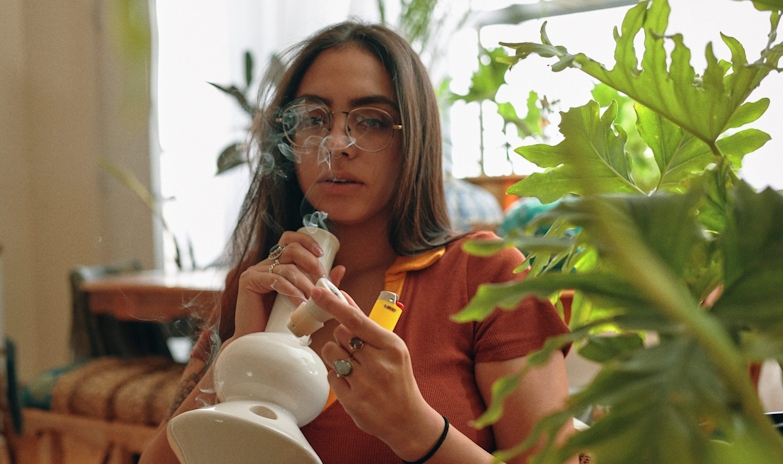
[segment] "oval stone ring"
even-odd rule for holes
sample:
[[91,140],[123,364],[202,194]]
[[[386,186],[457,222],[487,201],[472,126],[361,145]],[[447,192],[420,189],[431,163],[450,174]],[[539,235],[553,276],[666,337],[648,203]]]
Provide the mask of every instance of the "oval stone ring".
[[275,244],[275,245],[271,247],[270,252],[268,258],[270,259],[277,260],[281,255],[285,247],[278,244]]
[[353,367],[352,363],[350,359],[339,359],[333,362],[334,369],[336,373],[339,378],[348,377],[353,372]]

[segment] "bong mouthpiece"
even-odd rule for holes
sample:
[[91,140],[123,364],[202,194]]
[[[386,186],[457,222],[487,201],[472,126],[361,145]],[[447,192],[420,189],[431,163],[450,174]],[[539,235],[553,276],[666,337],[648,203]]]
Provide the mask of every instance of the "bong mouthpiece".
[[[310,298],[306,302],[301,304],[291,315],[287,328],[297,337],[309,336],[323,326],[325,322],[332,318],[333,316],[321,308]],[[342,301],[348,304],[347,300],[337,287],[325,278],[321,278],[316,282],[316,287],[324,288],[330,291]]]

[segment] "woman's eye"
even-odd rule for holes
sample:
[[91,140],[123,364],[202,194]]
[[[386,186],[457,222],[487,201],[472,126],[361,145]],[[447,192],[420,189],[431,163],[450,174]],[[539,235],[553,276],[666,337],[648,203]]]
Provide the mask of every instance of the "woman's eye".
[[326,125],[326,121],[324,117],[320,115],[307,115],[303,120],[303,125],[310,128],[321,127]]
[[376,130],[383,129],[387,124],[382,117],[380,117],[370,114],[366,115],[361,115],[357,117],[355,123],[357,127],[363,130]]

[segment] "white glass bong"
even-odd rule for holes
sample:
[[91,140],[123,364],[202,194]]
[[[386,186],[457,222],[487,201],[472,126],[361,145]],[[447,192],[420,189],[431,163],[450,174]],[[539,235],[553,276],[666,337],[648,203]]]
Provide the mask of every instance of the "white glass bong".
[[[300,464],[322,464],[320,460],[299,429],[314,419],[325,407],[329,392],[326,367],[318,355],[308,346],[310,337],[298,338],[289,328],[299,335],[309,335],[322,326],[330,316],[309,300],[298,308],[287,296],[278,295],[273,306],[265,332],[249,334],[235,340],[224,348],[216,359],[213,372],[215,389],[219,403],[213,406],[189,411],[172,418],[167,427],[169,443],[182,464],[244,464],[251,463]],[[298,231],[312,234],[325,253],[319,260],[326,271],[330,269],[340,244],[329,231],[305,226]],[[344,300],[343,296],[327,279],[323,278],[316,284],[330,290]]]

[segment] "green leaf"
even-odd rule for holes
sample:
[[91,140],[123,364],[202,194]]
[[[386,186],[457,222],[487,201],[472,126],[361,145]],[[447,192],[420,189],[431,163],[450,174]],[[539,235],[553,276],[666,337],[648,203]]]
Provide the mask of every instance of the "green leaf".
[[592,335],[588,337],[588,343],[579,350],[579,354],[585,358],[596,362],[603,363],[624,355],[627,353],[643,348],[643,338],[637,334],[620,334],[618,335]]
[[541,109],[537,106],[538,100],[537,92],[531,91],[528,96],[526,108],[527,108],[527,115],[522,119],[518,116],[513,105],[509,103],[498,103],[498,114],[504,119],[504,125],[510,123],[516,126],[519,137],[524,138],[532,135],[541,136],[543,133],[543,121]]
[[722,241],[725,258],[725,272],[724,293],[711,310],[727,323],[749,325],[763,329],[783,325],[783,220],[783,195],[769,188],[760,193],[755,193],[751,187],[741,182],[731,190],[732,205]]
[[758,10],[762,11],[779,10],[783,10],[783,0],[753,0],[754,5]]
[[255,115],[256,110],[249,102],[243,92],[234,85],[229,86],[231,87],[226,87],[210,82],[207,83],[211,85],[221,91],[233,97],[245,112],[252,117]]
[[513,64],[518,62],[519,60],[527,58],[530,54],[536,54],[542,57],[558,57],[562,59],[568,55],[566,48],[561,46],[555,46],[547,44],[525,43],[517,43],[499,42],[502,46],[516,49],[515,57],[500,57],[499,60],[505,63]]
[[[637,102],[638,126],[661,174],[654,193],[635,180],[626,133],[619,123],[617,97],[602,116],[596,102],[564,113],[560,128],[566,139],[555,147],[535,145],[517,150],[523,157],[548,170],[512,187],[509,191],[550,202],[572,192],[585,198],[559,206],[547,214],[581,230],[565,261],[567,273],[546,272],[521,282],[481,287],[467,308],[454,319],[475,320],[497,309],[514,309],[522,298],[555,296],[564,289],[574,289],[571,341],[587,338],[586,354],[603,363],[603,369],[588,387],[570,398],[565,409],[538,423],[534,435],[507,453],[496,454],[503,459],[548,437],[545,451],[531,463],[560,463],[580,451],[589,450],[600,464],[777,462],[783,453],[783,438],[770,425],[748,380],[746,362],[766,357],[783,358],[783,200],[782,194],[768,190],[757,194],[735,175],[744,156],[765,144],[769,135],[751,128],[726,136],[726,132],[756,121],[770,104],[767,99],[746,103],[749,94],[770,71],[777,70],[783,44],[775,44],[780,12],[771,13],[769,43],[755,63],[748,63],[743,45],[731,37],[721,36],[731,53],[731,62],[717,59],[710,44],[705,49],[707,68],[698,75],[690,65],[690,53],[681,35],[666,36],[670,4],[665,0],[647,0],[630,9],[620,30],[616,30],[615,66],[611,70],[581,54],[573,55],[551,43],[542,26],[541,44],[507,44],[517,51],[510,65],[531,54],[557,58],[557,67],[579,68]],[[610,412],[586,431],[574,435],[563,448],[553,444],[556,433],[566,419],[592,405],[602,405]],[[643,349],[628,331],[658,331],[660,343]],[[699,308],[699,300],[722,283],[723,295],[711,309]],[[610,325],[621,335],[617,346],[593,336]],[[645,52],[640,63],[633,42],[643,32]],[[554,252],[541,252],[534,265],[544,269]],[[608,91],[596,98],[606,101]]]
[[775,359],[780,362],[783,361],[783,326],[778,325],[762,331],[756,330],[743,332],[740,337],[741,339],[741,348],[746,358],[750,362],[761,363],[768,359]]
[[757,129],[747,129],[718,140],[717,145],[721,153],[729,159],[735,169],[740,169],[742,166],[742,161],[744,156],[759,149],[767,143],[772,138],[767,133]]
[[609,363],[588,388],[572,397],[570,406],[574,409],[587,405],[598,404],[608,408],[609,414],[594,424],[589,429],[574,436],[559,453],[564,456],[587,448],[598,462],[613,464],[674,462],[681,463],[710,462],[705,460],[711,435],[703,425],[706,421],[711,427],[724,433],[732,433],[731,405],[733,398],[716,372],[708,356],[695,344],[686,338],[663,339],[660,345],[641,350],[631,351],[629,356]]
[[614,103],[600,116],[598,103],[592,101],[585,106],[574,108],[562,114],[560,131],[566,138],[555,147],[543,144],[519,147],[516,152],[538,166],[552,168],[543,173],[534,173],[509,188],[508,193],[526,197],[535,196],[544,203],[548,203],[570,193],[577,194],[619,192],[643,193],[634,183],[631,177],[628,159],[624,151],[625,133],[617,126],[612,125],[617,113],[617,105]]
[[246,148],[244,144],[240,142],[236,142],[225,148],[220,154],[217,161],[217,171],[216,175],[219,175],[239,166],[247,163],[246,152]]
[[715,156],[706,144],[681,128],[643,105],[636,104],[635,107],[637,115],[637,127],[641,136],[652,151],[660,173],[658,184],[656,190],[683,192],[686,188],[685,182],[695,173],[701,172],[711,163],[715,161]]
[[600,107],[603,108],[607,107],[614,101],[619,101],[623,99],[629,99],[627,97],[623,96],[615,89],[603,83],[597,83],[591,91],[591,94],[594,100],[599,103]]
[[250,51],[246,51],[244,55],[245,85],[246,89],[250,87],[253,81],[253,70],[254,66],[253,57]]
[[579,290],[592,299],[601,301],[606,305],[610,306],[622,303],[622,307],[627,311],[644,311],[649,309],[649,303],[636,292],[628,281],[617,275],[596,272],[580,274],[570,274],[548,273],[524,280],[495,284],[481,284],[476,293],[465,308],[450,318],[457,322],[464,322],[482,320],[497,308],[508,310],[513,310],[523,298],[530,296],[545,298],[559,291],[570,289]]
[[479,68],[472,77],[471,84],[468,94],[464,95],[457,95],[454,100],[457,101],[462,100],[469,103],[475,101],[494,100],[498,90],[505,82],[505,75],[510,67],[499,58],[508,57],[505,51],[501,46],[490,51],[482,50],[479,57]]
[[705,194],[699,207],[699,212],[698,219],[710,232],[719,233],[723,231],[728,213],[729,203],[727,189],[731,183],[728,174],[730,167],[727,163],[723,166],[706,172],[694,182],[705,192]]
[[501,239],[499,240],[468,240],[462,244],[462,248],[465,252],[473,255],[487,257],[495,254],[505,248],[513,246],[512,244]]
[[[770,71],[776,68],[783,51],[783,46],[769,47],[758,61],[748,65],[742,45],[733,38],[722,36],[732,53],[731,72],[726,76],[726,67],[714,57],[711,44],[706,47],[707,68],[699,78],[690,65],[690,50],[684,45],[682,36],[678,34],[669,37],[665,35],[670,9],[667,0],[653,0],[640,3],[628,11],[623,22],[621,32],[616,32],[615,66],[611,70],[582,54],[577,54],[572,65],[665,117],[708,144],[714,143],[727,127],[747,97]],[[505,44],[517,50],[515,60],[523,59],[533,53],[543,56],[563,56],[565,51],[550,45],[535,47],[530,44]],[[640,70],[633,41],[643,30],[645,48]],[[666,39],[674,43],[670,56],[664,46]],[[773,27],[777,27],[777,21],[773,20]]]
[[613,214],[613,226],[615,230],[622,231],[626,228],[633,228],[649,249],[653,251],[676,275],[681,276],[688,265],[692,250],[705,239],[696,220],[696,207],[700,198],[698,190],[685,195],[659,194],[648,196],[621,194],[600,196],[565,202],[549,213],[565,215],[574,225],[582,228],[593,245],[597,246],[604,256],[612,257],[611,243],[605,243],[599,219],[593,212],[595,205],[599,202],[606,204]]
[[765,113],[769,106],[770,102],[769,98],[763,98],[755,102],[747,102],[740,106],[734,114],[727,125],[727,129],[738,128],[750,123],[754,122],[760,118]]
[[[659,345],[647,349],[631,351],[628,357],[613,358],[597,376],[592,384],[569,399],[566,409],[540,421],[526,441],[511,450],[496,454],[499,458],[507,460],[538,442],[541,435],[546,436],[548,442],[540,453],[530,462],[534,464],[560,464],[568,458],[580,452],[588,451],[597,462],[613,464],[659,464],[663,462],[690,463],[728,463],[747,462],[770,464],[776,461],[779,451],[778,443],[769,442],[769,436],[782,440],[775,432],[770,436],[771,424],[765,417],[760,422],[737,409],[734,395],[729,391],[706,352],[686,337],[675,338],[663,338]],[[564,446],[555,446],[557,432],[565,421],[589,407],[598,405],[609,412],[587,429],[572,436]],[[547,346],[541,353],[551,353],[553,346]],[[583,328],[578,335],[586,333]]]
[[707,457],[703,462],[714,464],[733,464],[742,463],[775,464],[781,461],[779,450],[766,438],[764,433],[755,422],[743,415],[735,415],[735,429],[730,441],[713,440],[708,442]]

